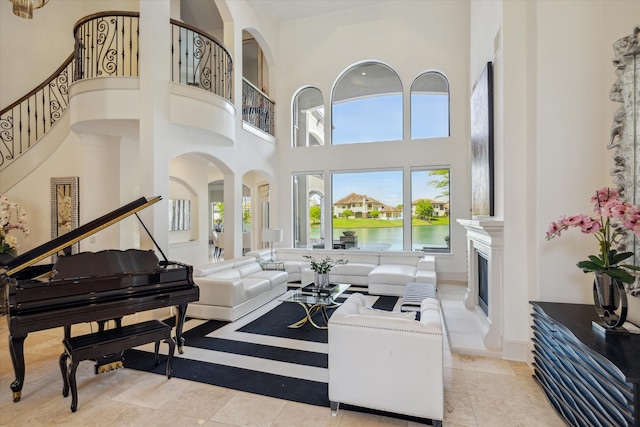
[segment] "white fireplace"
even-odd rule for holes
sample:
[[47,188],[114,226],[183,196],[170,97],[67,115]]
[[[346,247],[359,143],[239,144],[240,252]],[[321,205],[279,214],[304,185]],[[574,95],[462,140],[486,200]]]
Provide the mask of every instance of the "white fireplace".
[[464,297],[464,303],[467,309],[475,310],[482,325],[482,338],[486,349],[494,351],[502,349],[502,295],[503,231],[504,227],[503,221],[488,219],[457,220],[467,231],[468,281],[467,291]]

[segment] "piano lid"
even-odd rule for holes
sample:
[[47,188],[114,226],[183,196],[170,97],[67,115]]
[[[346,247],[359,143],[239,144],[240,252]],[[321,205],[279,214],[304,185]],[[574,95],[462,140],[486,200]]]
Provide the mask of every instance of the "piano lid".
[[14,258],[5,265],[6,274],[10,276],[36,263],[41,260],[66,248],[81,240],[86,238],[119,221],[134,214],[143,209],[162,200],[161,196],[157,196],[149,199],[142,197],[92,221],[66,233],[46,243],[20,255]]

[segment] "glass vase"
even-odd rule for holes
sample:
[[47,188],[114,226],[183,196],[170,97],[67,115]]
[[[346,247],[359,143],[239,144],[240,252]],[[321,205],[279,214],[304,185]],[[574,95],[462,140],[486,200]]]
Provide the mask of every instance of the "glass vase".
[[627,314],[627,302],[626,293],[623,283],[602,272],[595,272],[593,291],[594,302],[595,308],[604,328],[611,329],[617,328],[623,325],[626,320]]
[[329,280],[328,279],[328,273],[320,273],[316,272],[315,275],[315,285],[320,288],[326,288],[328,285]]

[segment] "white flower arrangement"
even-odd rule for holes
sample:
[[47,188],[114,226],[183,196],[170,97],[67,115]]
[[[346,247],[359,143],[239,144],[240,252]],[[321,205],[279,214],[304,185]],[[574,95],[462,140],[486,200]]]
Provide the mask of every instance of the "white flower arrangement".
[[[17,237],[7,234],[12,230],[18,230],[23,232],[26,238],[29,234],[29,230],[27,224],[27,215],[25,210],[18,203],[12,202],[4,195],[0,195],[0,253],[8,253],[15,254],[19,245]],[[12,222],[12,217],[15,217],[15,221]]]

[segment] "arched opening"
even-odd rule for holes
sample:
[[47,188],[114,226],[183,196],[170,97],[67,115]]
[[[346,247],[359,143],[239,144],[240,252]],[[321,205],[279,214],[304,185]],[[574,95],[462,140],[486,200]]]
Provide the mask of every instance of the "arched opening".
[[293,102],[293,116],[292,120],[293,126],[293,146],[298,147],[324,145],[324,103],[322,94],[320,90],[314,87],[308,87],[300,90],[295,96]]
[[449,84],[445,76],[438,72],[434,71],[429,71],[422,74],[415,79],[411,87],[411,139],[446,137],[450,136],[450,107]]

